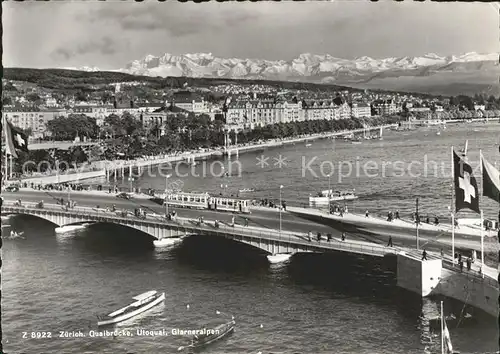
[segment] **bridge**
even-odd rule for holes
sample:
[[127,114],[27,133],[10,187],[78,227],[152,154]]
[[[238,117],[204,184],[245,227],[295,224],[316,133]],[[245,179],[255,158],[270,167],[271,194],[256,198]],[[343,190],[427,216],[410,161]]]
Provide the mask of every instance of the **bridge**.
[[307,234],[275,230],[252,226],[232,225],[221,221],[217,228],[214,221],[205,221],[200,226],[197,219],[175,217],[172,221],[159,214],[147,214],[145,218],[135,216],[130,210],[122,210],[113,212],[108,210],[89,207],[77,207],[70,209],[60,205],[50,204],[45,204],[43,208],[38,208],[36,203],[24,202],[21,207],[12,202],[5,202],[1,209],[2,214],[20,214],[36,216],[59,226],[86,223],[112,223],[132,228],[150,235],[154,239],[194,235],[208,235],[222,237],[247,244],[271,254],[292,254],[300,252],[313,252],[322,253],[332,251],[339,251],[379,257],[389,254],[396,254],[400,252],[401,248],[386,247],[368,242],[353,240],[343,240],[333,237],[330,242],[326,241],[326,235],[323,234],[322,239],[318,241],[315,234],[310,242]]
[[496,317],[498,308],[497,301],[499,293],[496,270],[484,266],[488,271],[481,274],[475,269],[461,272],[451,258],[428,251],[427,261],[421,260],[421,253],[413,249],[402,247],[391,247],[359,240],[344,240],[334,237],[329,241],[325,240],[325,233],[319,240],[313,235],[311,241],[306,233],[269,229],[255,226],[233,225],[221,221],[218,226],[211,220],[199,224],[197,219],[176,217],[171,220],[162,215],[152,213],[144,217],[136,217],[130,210],[110,211],[105,209],[81,206],[70,209],[57,204],[45,204],[43,208],[37,207],[37,203],[25,202],[21,206],[11,201],[2,203],[1,214],[20,214],[36,216],[59,226],[83,223],[109,223],[121,225],[135,229],[149,235],[153,240],[171,237],[184,237],[193,235],[221,237],[252,246],[269,254],[268,258],[273,263],[286,260],[296,253],[304,252],[323,253],[340,252],[377,257],[393,256],[397,261],[397,285],[422,296],[441,294],[453,298],[476,307]]

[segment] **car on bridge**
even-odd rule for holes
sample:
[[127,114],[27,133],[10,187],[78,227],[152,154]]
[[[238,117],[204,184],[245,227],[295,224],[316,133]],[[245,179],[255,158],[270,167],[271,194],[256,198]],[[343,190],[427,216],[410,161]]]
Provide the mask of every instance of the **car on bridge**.
[[19,186],[17,185],[11,185],[7,186],[4,190],[4,191],[9,192],[18,192],[19,190]]
[[126,199],[128,200],[132,199],[132,196],[130,194],[123,192],[119,194],[118,193],[117,197],[122,199]]

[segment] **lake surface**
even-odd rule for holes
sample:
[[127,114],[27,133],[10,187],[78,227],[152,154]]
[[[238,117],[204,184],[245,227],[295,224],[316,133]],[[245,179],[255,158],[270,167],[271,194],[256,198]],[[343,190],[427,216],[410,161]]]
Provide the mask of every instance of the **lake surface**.
[[[238,326],[232,335],[204,349],[205,353],[411,353],[440,353],[439,331],[430,328],[428,319],[438,315],[439,299],[422,299],[396,287],[394,263],[390,261],[342,254],[294,256],[288,265],[270,266],[262,253],[250,247],[215,238],[190,237],[177,247],[169,250],[155,250],[149,236],[127,228],[111,225],[98,225],[78,233],[56,236],[51,223],[31,217],[17,216],[7,222],[16,230],[25,232],[27,240],[5,240],[3,244],[2,295],[2,324],[4,351],[8,353],[176,353],[178,347],[189,343],[189,336],[146,336],[138,334],[138,330],[159,330],[212,328],[234,315]],[[328,187],[328,177],[301,176],[302,158],[311,159],[318,156],[311,166],[317,170],[323,161],[373,161],[377,163],[400,160],[405,164],[415,161],[424,161],[424,156],[445,164],[445,172],[449,174],[450,145],[463,146],[465,139],[469,139],[469,160],[478,160],[480,147],[492,163],[499,159],[497,148],[500,125],[466,125],[450,127],[437,136],[435,128],[403,133],[385,132],[383,141],[366,141],[360,145],[328,140],[314,142],[307,149],[304,144],[240,155],[241,177],[172,177],[182,181],[185,190],[201,190],[219,194],[221,182],[225,193],[234,193],[243,188],[255,188],[254,198],[279,198],[279,186],[284,185],[281,196],[291,204],[307,202],[307,195]],[[340,189],[354,188],[360,198],[352,207],[383,212],[389,206],[408,213],[413,210],[416,196],[420,197],[421,209],[444,216],[451,199],[450,176],[396,177],[394,168],[387,167],[386,176],[351,175],[340,181],[332,176],[331,184]],[[115,337],[89,338],[89,330],[97,330],[95,314],[108,313],[130,302],[132,297],[151,288],[166,292],[165,303],[116,327],[131,333],[132,337]],[[498,347],[498,329],[494,318],[479,316],[478,321],[465,321],[458,326],[449,326],[454,347],[464,353],[493,353]],[[165,178],[144,176],[137,184],[145,188],[165,188]],[[42,332],[52,332],[52,338],[39,339],[23,338],[23,332]],[[495,217],[499,209],[492,201],[483,200],[485,215]],[[82,331],[87,338],[58,338],[59,331]],[[445,312],[460,312],[463,306],[445,298]],[[281,168],[271,165],[281,153],[289,163]],[[260,154],[270,157],[270,166],[256,166]],[[221,159],[227,171],[229,161]]]

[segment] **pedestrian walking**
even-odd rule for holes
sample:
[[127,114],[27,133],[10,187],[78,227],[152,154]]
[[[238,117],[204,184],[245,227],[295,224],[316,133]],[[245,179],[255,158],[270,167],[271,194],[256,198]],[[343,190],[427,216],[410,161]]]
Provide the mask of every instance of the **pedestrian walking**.
[[233,228],[235,225],[235,217],[233,216],[231,220],[231,224]]
[[463,272],[463,262],[461,259],[459,262],[460,271]]
[[390,236],[388,242],[387,247],[393,247],[393,243],[392,236]]
[[369,216],[369,211],[367,210],[366,209],[365,216],[366,217],[368,218]]
[[466,261],[467,269],[469,272],[471,269],[471,259],[468,257]]
[[422,255],[422,259],[421,259],[422,261],[427,260],[427,253],[425,249],[424,248]]
[[346,235],[344,231],[341,236],[341,240],[344,241],[345,241],[346,237]]
[[248,218],[245,218],[245,227],[248,227],[249,223],[249,222]]
[[443,249],[440,250],[441,258],[444,258],[444,253]]

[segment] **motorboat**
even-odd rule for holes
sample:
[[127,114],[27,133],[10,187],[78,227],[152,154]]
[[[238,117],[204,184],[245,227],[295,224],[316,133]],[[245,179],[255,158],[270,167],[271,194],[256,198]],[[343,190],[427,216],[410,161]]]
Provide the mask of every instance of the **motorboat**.
[[179,243],[182,242],[182,238],[180,237],[167,237],[163,238],[156,240],[153,241],[154,246],[159,248],[162,247],[169,247]]
[[121,322],[139,314],[153,307],[161,302],[165,299],[165,292],[158,292],[155,290],[151,290],[133,297],[136,301],[131,304],[117,310],[107,315],[101,316],[98,315],[98,326],[110,325],[116,323]]
[[200,334],[196,334],[192,337],[190,345],[178,347],[178,351],[186,349],[195,349],[203,347],[223,338],[232,333],[236,323],[233,317],[231,320],[225,323],[221,324],[210,330],[207,330]]
[[66,233],[80,230],[84,229],[91,225],[93,223],[82,223],[84,224],[68,225],[67,225],[55,228],[55,232],[59,234],[64,233]]
[[328,204],[333,201],[341,201],[354,200],[359,198],[354,194],[354,191],[343,191],[323,190],[315,196],[309,196],[309,204]]
[[268,255],[267,257],[268,261],[272,264],[276,264],[284,262],[288,260],[289,260],[292,255],[293,254],[285,253],[279,253],[281,254]]
[[24,235],[23,237],[24,232],[17,232],[12,230],[9,236],[2,237],[2,238],[9,239],[25,239]]
[[247,188],[243,189],[241,189],[240,188],[239,193],[249,193],[254,192],[254,189],[252,188]]
[[305,146],[308,147],[312,146],[312,144],[310,143],[306,143]]

